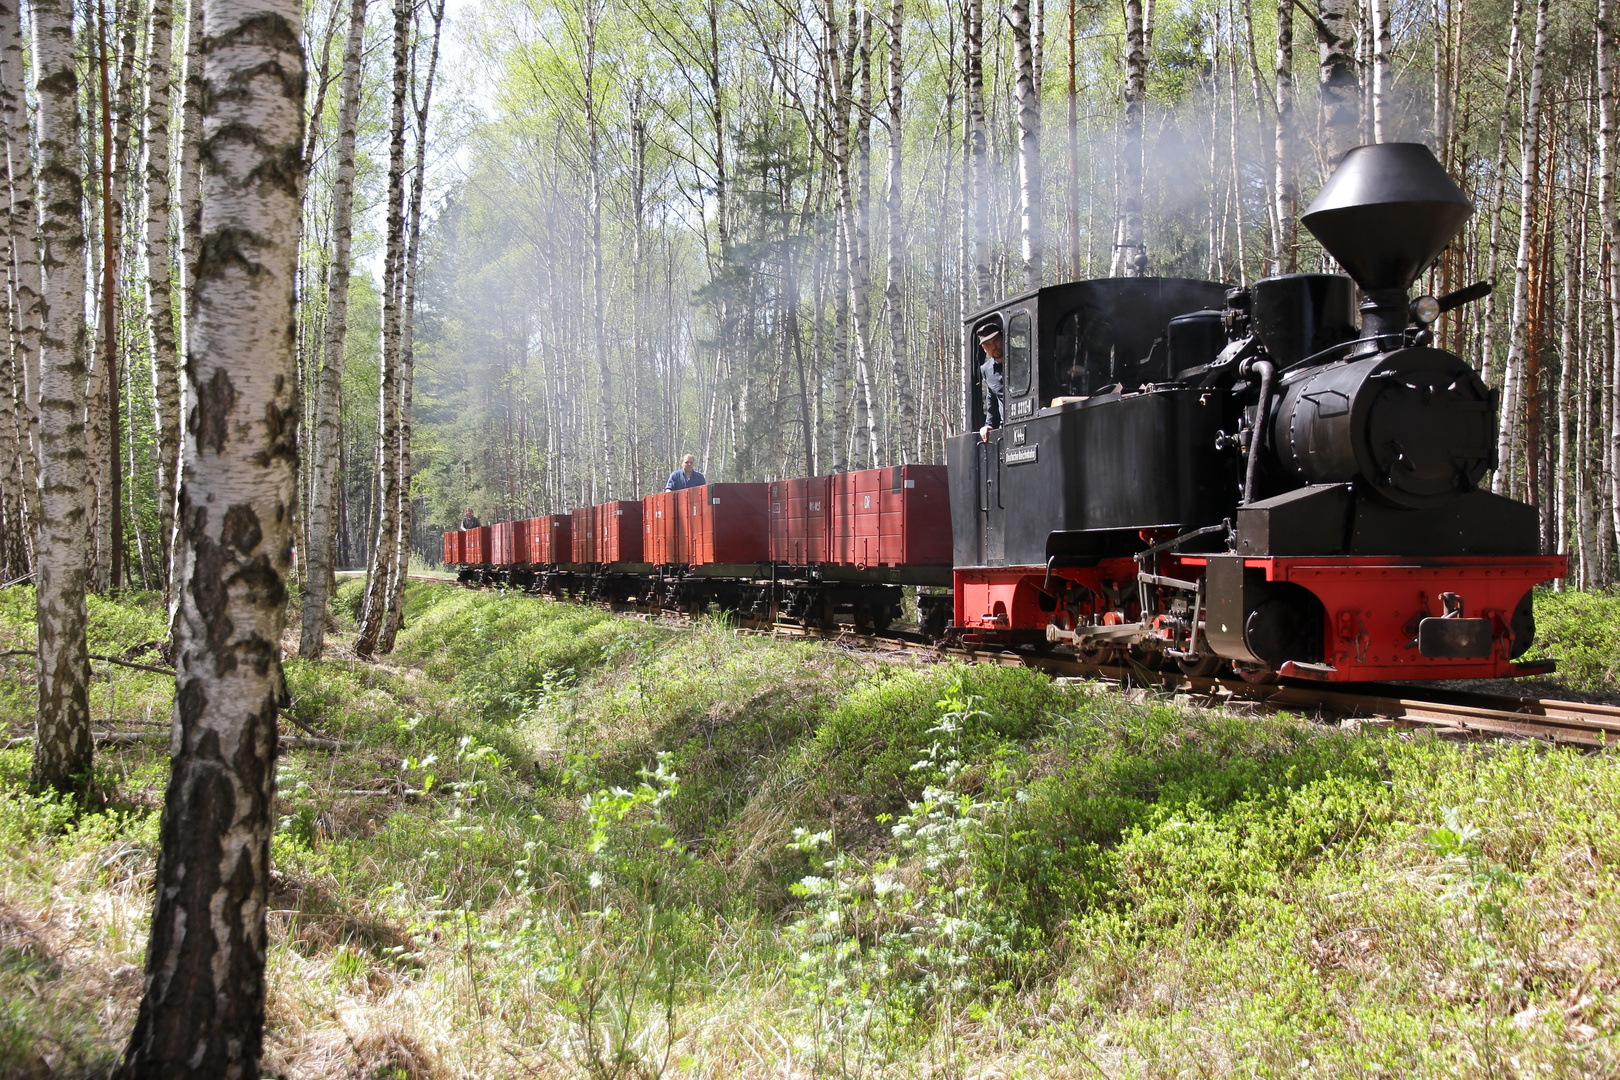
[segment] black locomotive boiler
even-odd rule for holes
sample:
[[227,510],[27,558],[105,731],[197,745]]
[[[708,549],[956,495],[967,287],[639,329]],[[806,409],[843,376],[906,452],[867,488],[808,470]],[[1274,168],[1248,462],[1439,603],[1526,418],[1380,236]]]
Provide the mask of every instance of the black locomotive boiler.
[[[1565,557],[1541,555],[1538,510],[1477,487],[1495,461],[1496,397],[1465,359],[1432,345],[1431,324],[1445,311],[1486,295],[1484,283],[1440,299],[1408,295],[1474,209],[1429,150],[1420,144],[1382,144],[1350,150],[1301,219],[1347,274],[1293,274],[1263,279],[1244,289],[1185,279],[1108,279],[1058,285],[1014,297],[968,320],[969,363],[982,362],[975,331],[992,321],[1004,331],[1005,423],[982,442],[976,430],[947,440],[954,552],[954,632],[969,641],[1069,645],[1098,661],[1124,651],[1148,666],[1173,659],[1191,673],[1210,674],[1226,663],[1255,680],[1288,675],[1328,681],[1492,677],[1546,671],[1551,665],[1517,663],[1533,637],[1532,586],[1565,573]],[[982,391],[974,385],[968,407],[982,424]]]

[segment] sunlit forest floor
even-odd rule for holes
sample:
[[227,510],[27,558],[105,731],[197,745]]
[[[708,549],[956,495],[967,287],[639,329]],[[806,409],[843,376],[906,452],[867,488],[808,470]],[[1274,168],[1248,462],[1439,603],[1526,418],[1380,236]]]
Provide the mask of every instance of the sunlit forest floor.
[[[397,655],[368,666],[346,650],[359,581],[341,587],[335,655],[319,664],[288,661],[293,718],[341,747],[284,750],[274,854],[266,1073],[285,1077],[848,1077],[1611,1076],[1620,1070],[1620,757],[1190,709],[993,667],[909,667],[814,643],[736,637],[719,621],[680,631],[532,598],[414,583]],[[0,714],[12,743],[0,760],[0,1077],[101,1076],[116,1057],[137,1007],[165,768],[170,685],[164,676],[97,664],[96,728],[157,737],[97,752],[102,811],[82,813],[27,794],[30,661],[10,657],[0,687]],[[1614,690],[1620,598],[1545,597],[1541,623],[1582,689]],[[92,603],[92,652],[152,660],[164,619],[153,597]],[[0,650],[31,645],[32,595],[0,592]]]

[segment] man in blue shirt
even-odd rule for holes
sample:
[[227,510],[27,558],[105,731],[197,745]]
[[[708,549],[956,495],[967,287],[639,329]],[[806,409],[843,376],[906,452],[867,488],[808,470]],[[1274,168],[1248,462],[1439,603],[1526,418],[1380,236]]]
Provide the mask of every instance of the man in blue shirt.
[[695,470],[695,456],[688,454],[683,457],[682,468],[671,473],[666,484],[665,491],[677,491],[706,485],[706,480],[703,474]]

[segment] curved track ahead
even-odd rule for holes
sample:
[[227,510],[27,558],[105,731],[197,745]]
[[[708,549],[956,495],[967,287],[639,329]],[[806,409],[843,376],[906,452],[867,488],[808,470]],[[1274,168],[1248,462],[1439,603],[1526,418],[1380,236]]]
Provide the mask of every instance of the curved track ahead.
[[[927,657],[1032,667],[1064,680],[1105,681],[1127,688],[1184,696],[1197,703],[1212,706],[1248,705],[1271,710],[1286,710],[1403,727],[1427,727],[1452,735],[1535,739],[1549,744],[1599,748],[1620,745],[1620,706],[1423,685],[1378,683],[1325,685],[1300,681],[1258,686],[1239,679],[1190,677],[1178,671],[1154,671],[1136,665],[1091,665],[1071,655],[978,648],[944,647],[924,641],[919,635],[901,631],[866,636],[849,629],[830,631],[787,624],[739,629],[737,633],[819,638],[870,651],[905,651]],[[691,623],[689,617],[672,613],[647,613],[614,606],[618,613],[674,626]],[[446,578],[418,578],[448,584]]]

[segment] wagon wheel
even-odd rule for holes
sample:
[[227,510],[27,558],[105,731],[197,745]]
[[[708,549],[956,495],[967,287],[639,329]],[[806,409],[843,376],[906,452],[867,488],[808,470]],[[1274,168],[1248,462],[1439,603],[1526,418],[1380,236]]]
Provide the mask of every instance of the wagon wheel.
[[820,615],[816,622],[820,629],[827,632],[836,632],[838,628],[838,621],[836,616],[835,605],[831,596],[824,596],[820,602]]

